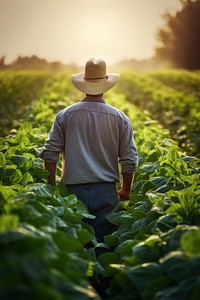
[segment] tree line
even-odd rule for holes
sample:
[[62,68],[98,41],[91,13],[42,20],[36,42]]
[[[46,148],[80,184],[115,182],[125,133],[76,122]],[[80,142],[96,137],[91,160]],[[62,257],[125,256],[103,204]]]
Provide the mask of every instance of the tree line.
[[181,0],[182,8],[174,14],[167,12],[164,16],[166,26],[158,31],[158,38],[160,45],[156,49],[156,57],[170,62],[173,67],[182,68],[190,70],[200,69],[200,4],[200,0]]
[[72,70],[76,69],[76,65],[72,63],[70,64],[64,64],[58,61],[50,62],[49,63],[46,59],[40,58],[35,55],[29,57],[28,56],[20,57],[22,56],[17,57],[14,61],[9,64],[6,64],[5,61],[6,57],[4,56],[0,57],[0,70],[8,70],[10,69],[15,70],[19,70],[23,69],[27,70],[28,69],[33,70],[31,69],[40,70],[55,71],[68,70],[68,69]]

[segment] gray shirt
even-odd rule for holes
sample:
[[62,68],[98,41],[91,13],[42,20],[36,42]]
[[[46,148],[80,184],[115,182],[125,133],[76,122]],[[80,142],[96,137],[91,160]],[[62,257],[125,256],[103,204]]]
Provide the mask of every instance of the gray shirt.
[[60,111],[56,116],[48,138],[45,143],[45,147],[40,156],[48,163],[58,163],[60,153],[62,153],[62,181],[66,184],[76,184],[98,182],[112,182],[119,181],[119,164],[121,167],[121,173],[130,174],[136,172],[138,161],[137,151],[133,136],[133,130],[129,118],[121,111],[108,104],[102,99],[98,101],[94,101],[84,98],[83,100]]

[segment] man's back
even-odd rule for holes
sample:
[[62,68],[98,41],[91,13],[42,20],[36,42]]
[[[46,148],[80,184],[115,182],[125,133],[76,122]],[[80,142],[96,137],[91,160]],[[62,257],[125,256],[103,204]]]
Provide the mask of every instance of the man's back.
[[[102,98],[95,102],[87,99],[87,97],[82,101],[63,110],[57,114],[56,119],[64,137],[65,145],[65,149],[63,149],[63,181],[67,184],[72,184],[94,182],[113,182],[119,180],[118,163],[118,157],[124,156],[127,145],[132,141],[132,128],[128,119],[125,114],[113,107],[105,103],[105,102]],[[66,157],[71,158],[65,160]]]

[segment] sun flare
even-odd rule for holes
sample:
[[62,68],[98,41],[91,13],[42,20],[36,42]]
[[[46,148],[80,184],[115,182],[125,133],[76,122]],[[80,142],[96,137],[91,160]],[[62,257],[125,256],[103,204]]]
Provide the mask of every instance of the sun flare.
[[89,41],[91,41],[95,43],[98,43],[107,41],[108,36],[108,32],[106,28],[106,27],[101,24],[95,23],[97,24],[93,24],[87,29],[88,31],[88,37]]

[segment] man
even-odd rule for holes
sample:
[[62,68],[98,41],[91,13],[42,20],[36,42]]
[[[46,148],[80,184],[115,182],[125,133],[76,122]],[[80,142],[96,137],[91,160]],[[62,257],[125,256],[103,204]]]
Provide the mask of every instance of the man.
[[[69,192],[74,194],[86,204],[90,213],[97,217],[93,220],[88,220],[88,223],[93,226],[97,238],[102,242],[104,235],[111,233],[113,226],[107,220],[107,215],[112,212],[119,202],[119,199],[124,200],[130,199],[132,183],[137,166],[137,151],[133,136],[133,132],[131,124],[128,118],[124,113],[113,107],[107,104],[103,98],[103,94],[115,85],[119,78],[119,74],[114,74],[106,73],[106,63],[101,59],[90,59],[85,66],[85,73],[72,75],[71,79],[74,86],[87,95],[81,101],[64,109],[56,115],[53,125],[48,138],[45,143],[45,148],[42,152],[41,156],[44,160],[45,169],[49,171],[49,183],[55,185],[56,166],[61,152],[63,167],[62,180],[68,188]],[[122,180],[122,186],[117,194],[116,184],[120,179],[118,167],[118,162],[121,166]]]

